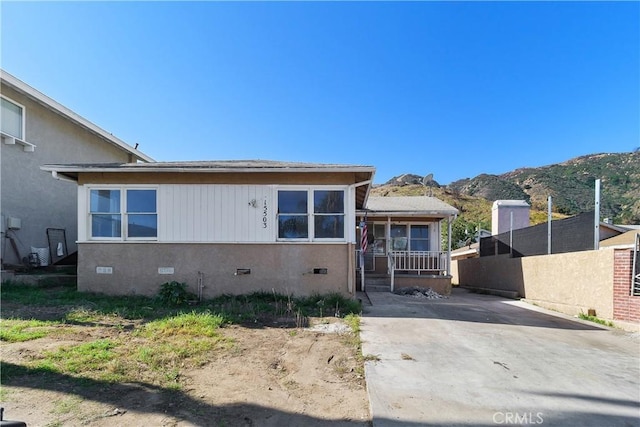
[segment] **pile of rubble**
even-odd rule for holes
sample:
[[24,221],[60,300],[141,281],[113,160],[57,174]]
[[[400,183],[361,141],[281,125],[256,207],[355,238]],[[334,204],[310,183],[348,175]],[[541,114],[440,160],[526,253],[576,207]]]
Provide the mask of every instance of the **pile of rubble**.
[[421,299],[437,299],[448,298],[440,294],[430,288],[410,287],[405,288],[401,288],[393,292],[399,295],[410,296]]

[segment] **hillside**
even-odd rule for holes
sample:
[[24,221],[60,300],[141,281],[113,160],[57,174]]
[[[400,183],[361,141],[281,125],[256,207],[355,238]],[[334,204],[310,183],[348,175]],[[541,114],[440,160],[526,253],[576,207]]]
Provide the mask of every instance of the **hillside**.
[[640,151],[625,153],[595,154],[572,159],[562,163],[535,168],[522,168],[499,175],[482,174],[475,177],[458,180],[448,185],[440,185],[429,175],[424,186],[422,175],[403,174],[393,178],[383,185],[373,188],[372,196],[432,195],[441,199],[460,210],[460,215],[454,226],[453,232],[454,242],[467,239],[469,234],[479,227],[491,230],[491,206],[494,200],[508,199],[527,200],[531,205],[531,225],[546,221],[547,197],[552,195],[554,217],[559,218],[593,210],[595,195],[595,179],[601,179],[601,218],[611,218],[614,223],[640,224]]

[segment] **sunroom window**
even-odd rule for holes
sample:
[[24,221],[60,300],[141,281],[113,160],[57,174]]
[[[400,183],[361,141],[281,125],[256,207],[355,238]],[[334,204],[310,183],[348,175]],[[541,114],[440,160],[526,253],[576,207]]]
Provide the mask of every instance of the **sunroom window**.
[[91,236],[95,238],[120,238],[122,226],[121,215],[121,211],[120,190],[103,189],[99,190],[91,190],[90,195]]
[[308,228],[309,223],[308,218],[308,191],[278,191],[278,237],[288,239],[305,239],[309,237]]
[[132,238],[146,238],[157,237],[156,190],[147,189],[141,190],[136,189],[126,190],[127,194],[127,237]]
[[308,190],[278,190],[278,239],[285,239],[314,240],[345,239],[345,194],[343,190]]
[[340,239],[344,238],[344,192],[331,190],[316,190],[314,193],[314,234],[316,238],[327,238]]
[[[98,239],[122,239],[122,235],[127,239],[148,239],[157,237],[156,189],[91,189],[90,194],[90,219],[91,237]],[[124,191],[125,197],[121,197]]]

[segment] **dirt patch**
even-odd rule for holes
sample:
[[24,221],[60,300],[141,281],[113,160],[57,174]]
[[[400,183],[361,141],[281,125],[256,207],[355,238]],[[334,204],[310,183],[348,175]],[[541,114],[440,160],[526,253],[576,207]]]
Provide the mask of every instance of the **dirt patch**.
[[181,389],[173,390],[143,383],[127,384],[88,380],[80,382],[66,375],[42,374],[22,368],[30,358],[41,352],[72,343],[77,343],[114,333],[102,326],[73,325],[73,330],[27,342],[1,345],[3,368],[12,370],[12,374],[2,387],[1,397],[6,419],[25,421],[28,426],[134,426],[138,425],[167,426],[367,426],[371,424],[368,401],[363,377],[350,336],[339,319],[312,319],[311,325],[326,325],[315,328],[273,327],[262,324],[224,327],[221,332],[233,342],[229,349],[217,353],[201,367],[180,370]]

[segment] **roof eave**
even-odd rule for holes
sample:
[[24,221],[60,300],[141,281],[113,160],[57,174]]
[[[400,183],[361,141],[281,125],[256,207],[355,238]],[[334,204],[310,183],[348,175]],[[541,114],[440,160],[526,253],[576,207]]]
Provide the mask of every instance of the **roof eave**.
[[459,213],[456,211],[439,211],[435,210],[423,211],[378,211],[366,209],[363,209],[358,211],[361,213],[365,213],[371,216],[388,216],[392,217],[396,216],[415,217],[421,217],[444,218],[454,216]]

